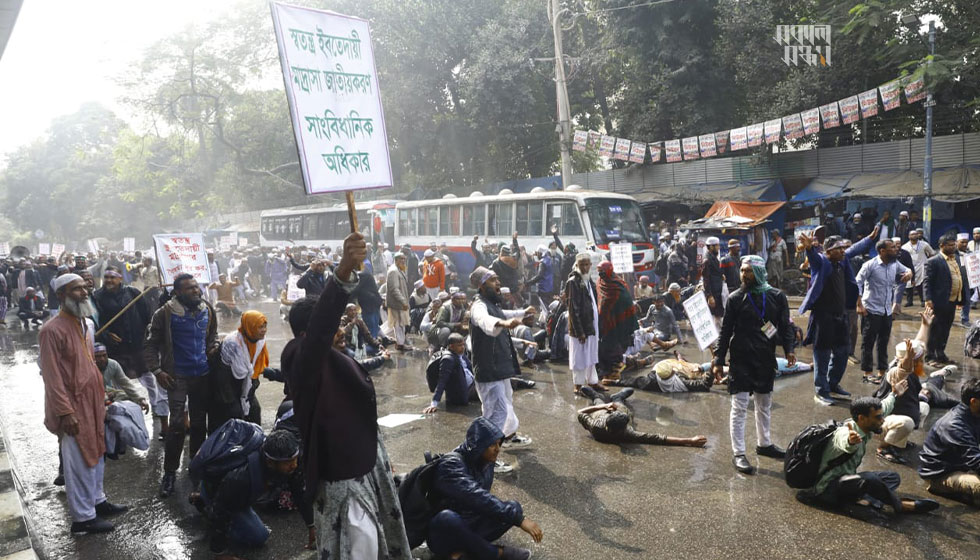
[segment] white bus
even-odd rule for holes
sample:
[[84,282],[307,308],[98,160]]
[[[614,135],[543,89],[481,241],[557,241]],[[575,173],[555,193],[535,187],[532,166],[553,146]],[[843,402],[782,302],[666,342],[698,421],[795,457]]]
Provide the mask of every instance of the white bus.
[[[260,246],[265,247],[285,247],[296,246],[319,247],[324,245],[334,249],[342,246],[344,238],[350,233],[350,224],[346,203],[331,206],[310,208],[265,210],[260,213]],[[355,202],[355,207],[357,214],[358,227],[368,240],[388,242],[393,248],[395,205],[397,200]]]
[[637,201],[628,195],[586,190],[574,185],[563,191],[547,191],[539,187],[526,194],[514,194],[507,189],[496,195],[484,195],[478,191],[465,198],[448,195],[441,199],[398,203],[395,236],[399,244],[409,243],[416,252],[423,251],[433,242],[446,242],[458,271],[463,278],[474,268],[475,260],[470,248],[474,236],[479,235],[481,249],[484,239],[509,243],[515,231],[520,243],[531,253],[540,245],[547,245],[553,240],[551,225],[558,225],[558,234],[563,244],[572,243],[580,250],[593,244],[600,252],[607,253],[609,243],[632,243],[635,272],[649,271],[654,265],[654,252]]

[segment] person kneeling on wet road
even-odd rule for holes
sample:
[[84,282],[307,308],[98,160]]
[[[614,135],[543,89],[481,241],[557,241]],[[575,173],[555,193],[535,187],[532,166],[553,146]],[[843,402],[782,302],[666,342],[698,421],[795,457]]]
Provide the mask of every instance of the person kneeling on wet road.
[[515,501],[503,501],[490,492],[494,477],[494,468],[504,435],[494,424],[485,418],[477,417],[468,428],[465,441],[452,452],[440,457],[428,496],[436,505],[434,510],[439,512],[429,521],[426,538],[429,548],[437,557],[457,559],[464,555],[466,559],[487,560],[497,559],[524,560],[532,555],[529,550],[491,544],[512,527],[519,527],[531,536],[535,542],[541,542],[544,533],[535,522],[525,517],[521,505]]
[[[799,491],[797,498],[805,502],[811,501],[825,506],[836,507],[854,503],[879,505],[875,501],[890,505],[896,513],[925,513],[938,509],[939,503],[930,499],[916,500],[900,498],[895,492],[901,481],[898,473],[889,471],[868,471],[857,473],[857,469],[864,457],[867,445],[873,434],[881,434],[886,415],[894,409],[896,399],[908,390],[907,380],[896,384],[889,395],[883,400],[872,397],[863,397],[856,400],[850,405],[851,419],[838,427],[823,451],[818,472],[822,473],[814,488]],[[849,455],[848,459],[841,461],[842,455]]]
[[466,347],[465,340],[461,334],[453,333],[448,336],[448,346],[449,352],[444,353],[440,359],[438,379],[431,403],[421,412],[428,414],[436,412],[443,393],[445,392],[447,405],[465,406],[470,402],[479,400],[476,387],[472,364],[466,353]]
[[246,463],[228,472],[218,480],[203,480],[201,495],[191,495],[191,504],[200,504],[211,525],[211,536],[210,549],[216,560],[239,560],[225,550],[228,544],[252,548],[262,546],[272,534],[252,508],[268,486],[288,484],[308,530],[308,540],[305,544],[309,550],[315,546],[315,533],[311,502],[303,497],[304,491],[303,477],[297,470],[301,446],[293,434],[285,430],[276,430],[267,435],[260,448],[252,453]]
[[786,295],[768,285],[765,264],[761,257],[752,255],[743,257],[740,270],[742,286],[728,297],[712,371],[717,382],[723,377],[726,356],[731,348],[728,389],[731,396],[730,431],[736,471],[752,475],[756,470],[745,457],[745,423],[750,394],[754,394],[756,427],[758,442],[756,454],[778,459],[785,458],[785,451],[773,444],[770,438],[770,417],[773,387],[778,367],[775,353],[777,344],[783,347],[788,366],[792,367],[796,362],[794,351],[796,333],[789,318],[789,308]]
[[918,472],[928,483],[928,490],[932,493],[980,507],[980,426],[980,378],[970,378],[961,387],[960,403],[936,422],[930,430],[923,445]]
[[624,389],[606,399],[590,387],[582,387],[582,393],[592,401],[592,406],[583,408],[578,411],[577,417],[582,426],[590,432],[596,441],[615,444],[630,443],[640,443],[673,446],[704,447],[707,441],[706,436],[701,435],[690,438],[679,438],[636,431],[633,426],[633,413],[626,401],[635,391],[631,388]]

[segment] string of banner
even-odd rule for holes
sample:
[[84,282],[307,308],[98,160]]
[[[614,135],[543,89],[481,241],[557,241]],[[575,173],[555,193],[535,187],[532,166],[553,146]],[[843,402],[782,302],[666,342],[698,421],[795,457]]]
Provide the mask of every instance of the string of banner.
[[856,122],[860,118],[867,118],[878,114],[878,99],[880,95],[884,110],[889,111],[898,107],[901,103],[900,96],[903,89],[907,104],[915,103],[927,97],[923,77],[905,76],[864,92],[819,107],[760,123],[719,132],[660,142],[642,142],[605,135],[593,130],[579,130],[574,132],[572,150],[585,151],[598,145],[599,156],[634,163],[644,163],[648,150],[653,163],[659,162],[663,153],[667,162],[679,162],[711,157],[731,151],[742,150],[778,142],[781,138],[794,139],[820,132],[822,124],[824,130]]

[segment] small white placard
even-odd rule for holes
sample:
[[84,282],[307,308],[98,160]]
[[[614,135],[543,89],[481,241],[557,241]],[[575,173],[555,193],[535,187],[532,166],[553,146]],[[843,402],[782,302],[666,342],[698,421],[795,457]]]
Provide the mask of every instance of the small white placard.
[[406,414],[396,413],[387,415],[378,419],[378,424],[383,427],[392,428],[418,420],[425,418],[425,415],[419,414]]
[[704,292],[698,292],[683,302],[683,306],[690,322],[691,326],[701,350],[706,349],[719,338],[719,332],[715,323],[706,299]]
[[631,243],[619,243],[613,244],[609,244],[610,252],[610,259],[613,264],[614,272],[618,274],[630,273],[634,273],[634,267]]

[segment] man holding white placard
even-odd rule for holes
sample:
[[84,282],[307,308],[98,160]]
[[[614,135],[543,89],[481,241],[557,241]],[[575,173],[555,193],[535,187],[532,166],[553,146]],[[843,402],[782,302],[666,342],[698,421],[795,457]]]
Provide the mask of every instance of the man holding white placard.
[[795,331],[789,317],[789,305],[785,295],[768,284],[765,261],[756,254],[742,257],[741,272],[742,286],[728,297],[712,370],[719,382],[723,376],[726,357],[731,349],[729,368],[728,387],[731,398],[730,428],[733,453],[733,463],[737,471],[752,475],[756,470],[745,457],[745,422],[750,393],[754,395],[756,424],[758,443],[756,454],[782,460],[786,453],[770,440],[770,414],[772,402],[771,394],[777,370],[776,345],[782,345],[789,367],[795,364]]

